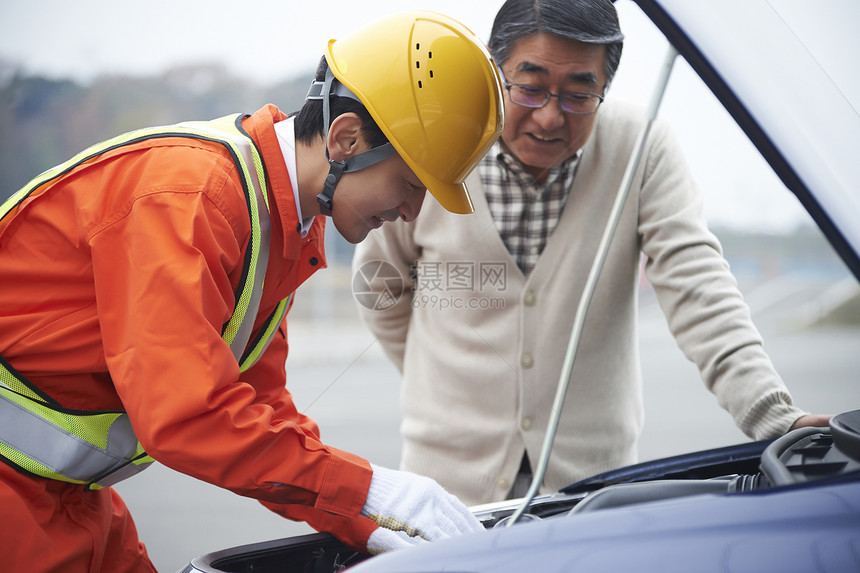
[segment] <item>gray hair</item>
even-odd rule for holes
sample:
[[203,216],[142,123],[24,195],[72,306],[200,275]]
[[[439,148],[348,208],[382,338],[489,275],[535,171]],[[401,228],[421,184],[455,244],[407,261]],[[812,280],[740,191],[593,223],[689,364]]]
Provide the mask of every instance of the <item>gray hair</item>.
[[507,0],[499,10],[494,21],[488,47],[497,64],[501,66],[506,62],[516,41],[524,37],[541,33],[545,33],[586,43],[606,45],[604,68],[608,89],[620,62],[624,36],[621,31],[616,10],[611,0]]

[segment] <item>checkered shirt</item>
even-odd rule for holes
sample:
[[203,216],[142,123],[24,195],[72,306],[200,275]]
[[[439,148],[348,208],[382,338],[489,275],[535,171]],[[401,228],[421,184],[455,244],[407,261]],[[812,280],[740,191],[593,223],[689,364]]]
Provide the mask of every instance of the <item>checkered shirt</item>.
[[479,164],[478,169],[491,214],[501,238],[524,275],[528,276],[543,250],[550,235],[556,226],[564,208],[579,160],[579,153],[561,164],[551,169],[545,183],[541,185],[522,165],[497,142]]

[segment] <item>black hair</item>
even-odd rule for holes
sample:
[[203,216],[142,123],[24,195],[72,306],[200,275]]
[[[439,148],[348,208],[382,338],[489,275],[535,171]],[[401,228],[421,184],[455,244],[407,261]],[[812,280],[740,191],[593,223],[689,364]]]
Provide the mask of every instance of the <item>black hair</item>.
[[[330,122],[340,115],[350,112],[357,114],[362,122],[362,133],[372,148],[385,144],[388,140],[365,107],[360,102],[347,97],[332,96],[330,98]],[[310,145],[317,138],[325,135],[322,100],[306,100],[299,112],[295,116],[295,136],[297,141]],[[315,81],[324,81],[328,67],[327,61],[323,55],[316,70]]]
[[507,0],[499,10],[494,21],[488,47],[495,61],[500,65],[507,61],[515,42],[523,37],[545,33],[586,43],[606,45],[604,68],[608,87],[614,76],[620,61],[624,37],[621,31],[616,9],[610,0]]

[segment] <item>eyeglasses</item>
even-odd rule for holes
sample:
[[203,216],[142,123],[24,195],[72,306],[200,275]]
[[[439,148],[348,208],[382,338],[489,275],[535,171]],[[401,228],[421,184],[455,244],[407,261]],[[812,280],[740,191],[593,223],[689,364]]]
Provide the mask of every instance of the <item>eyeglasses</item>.
[[504,82],[504,84],[510,95],[511,101],[519,105],[530,108],[542,108],[554,97],[559,99],[561,109],[568,113],[582,115],[595,113],[605,97],[596,94],[577,92],[566,92],[558,94],[554,94],[543,88],[530,85]]

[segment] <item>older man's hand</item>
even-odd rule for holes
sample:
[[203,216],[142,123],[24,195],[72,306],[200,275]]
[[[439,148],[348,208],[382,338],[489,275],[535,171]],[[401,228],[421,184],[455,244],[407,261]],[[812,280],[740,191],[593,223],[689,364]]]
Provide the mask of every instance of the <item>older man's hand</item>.
[[828,427],[829,420],[832,418],[832,415],[808,414],[797,419],[791,427],[790,430],[794,430],[803,427]]

